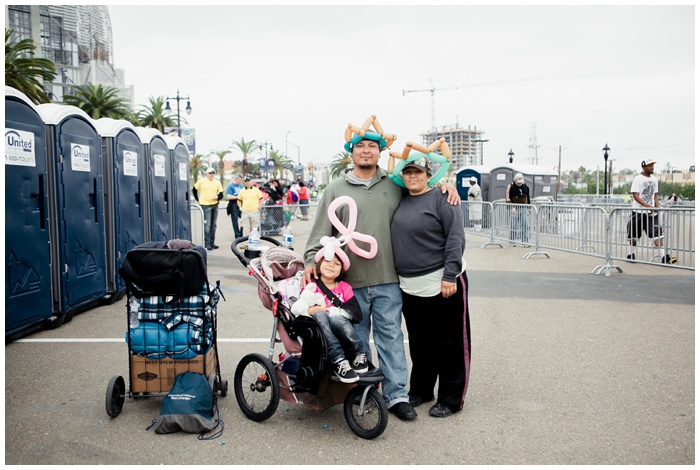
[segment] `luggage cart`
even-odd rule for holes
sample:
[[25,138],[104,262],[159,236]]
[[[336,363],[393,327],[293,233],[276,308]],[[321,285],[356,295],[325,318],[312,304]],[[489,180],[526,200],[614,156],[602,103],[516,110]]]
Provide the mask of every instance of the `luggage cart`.
[[129,354],[129,389],[122,375],[114,375],[108,383],[105,402],[107,414],[113,419],[120,414],[126,397],[165,396],[170,390],[177,374],[188,371],[206,375],[213,392],[226,396],[229,382],[222,379],[217,348],[217,306],[221,292],[218,281],[211,284],[207,278],[205,249],[182,240],[172,240],[168,242],[150,242],[137,246],[128,252],[119,273],[126,282],[127,329],[126,338]]

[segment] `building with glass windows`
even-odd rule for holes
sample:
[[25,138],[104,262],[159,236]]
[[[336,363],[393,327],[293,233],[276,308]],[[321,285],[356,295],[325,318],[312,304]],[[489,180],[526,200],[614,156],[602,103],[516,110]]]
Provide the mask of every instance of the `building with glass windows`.
[[72,87],[89,84],[115,87],[130,107],[134,109],[133,87],[127,87],[124,82],[124,72],[114,67],[111,21],[107,5],[5,5],[5,28],[13,30],[13,39],[32,39],[36,46],[35,55],[52,61],[56,64],[57,75],[54,82],[44,84],[47,93],[53,101],[62,102],[64,95],[73,94]]

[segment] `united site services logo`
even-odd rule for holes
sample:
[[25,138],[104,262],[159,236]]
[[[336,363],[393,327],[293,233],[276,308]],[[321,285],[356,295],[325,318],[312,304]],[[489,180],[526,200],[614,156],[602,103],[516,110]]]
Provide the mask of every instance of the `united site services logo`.
[[82,146],[78,144],[71,143],[71,169],[74,171],[90,172],[90,146]]
[[12,129],[5,128],[5,164],[8,165],[36,167],[35,148],[35,139],[33,133]]

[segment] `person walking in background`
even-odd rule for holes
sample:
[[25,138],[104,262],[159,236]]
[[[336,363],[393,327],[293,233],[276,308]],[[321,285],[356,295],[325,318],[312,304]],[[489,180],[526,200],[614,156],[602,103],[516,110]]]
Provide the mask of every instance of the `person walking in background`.
[[250,177],[246,176],[244,180],[245,187],[238,193],[238,204],[241,210],[241,233],[243,233],[243,229],[247,229],[248,234],[255,228],[260,228],[260,209],[263,203],[263,194],[257,187],[253,187]]
[[517,173],[514,178],[513,182],[509,184],[506,190],[506,202],[512,204],[511,208],[510,237],[511,245],[515,246],[515,242],[519,237],[524,246],[528,247],[528,208],[524,206],[520,207],[516,205],[528,205],[531,203],[528,186],[525,183],[522,173]]
[[309,220],[308,210],[309,202],[308,190],[304,182],[300,180],[299,185],[299,203],[301,211],[302,220]]
[[238,238],[242,237],[242,231],[239,225],[239,219],[241,216],[241,211],[237,202],[239,192],[245,187],[242,183],[244,177],[240,174],[237,174],[232,183],[229,184],[226,189],[226,196],[228,200],[227,211],[231,218],[232,225],[234,232],[234,238]]
[[207,169],[205,177],[198,180],[195,184],[193,190],[193,196],[199,203],[204,215],[204,245],[207,250],[211,250],[219,248],[215,243],[215,235],[217,224],[219,201],[224,197],[223,188],[220,182],[214,178],[216,171],[213,167]]
[[667,253],[663,242],[664,234],[660,224],[658,211],[645,210],[645,208],[659,208],[658,189],[658,180],[653,174],[656,161],[641,161],[642,173],[634,177],[631,187],[632,197],[632,213],[627,225],[627,237],[629,244],[629,253],[626,258],[632,261],[636,259],[636,250],[637,242],[641,237],[642,232],[646,233],[647,237],[653,241],[654,246],[658,248],[662,263],[669,264],[674,264],[678,261],[676,257],[672,257]]
[[477,182],[477,178],[473,176],[470,179],[470,187],[468,193],[468,202],[473,202],[478,204],[468,204],[469,212],[469,218],[476,230],[480,230],[482,222],[482,206],[481,204],[482,200],[481,189]]
[[471,352],[470,347],[470,325],[467,299],[468,285],[463,254],[466,246],[461,207],[448,204],[447,195],[427,185],[432,174],[426,157],[407,164],[403,169],[402,178],[408,192],[404,194],[391,222],[391,237],[395,265],[402,293],[403,313],[407,328],[412,365],[408,394],[410,403],[414,408],[434,399],[434,386],[438,383],[437,401],[429,410],[429,415],[440,419],[462,410],[469,380]]

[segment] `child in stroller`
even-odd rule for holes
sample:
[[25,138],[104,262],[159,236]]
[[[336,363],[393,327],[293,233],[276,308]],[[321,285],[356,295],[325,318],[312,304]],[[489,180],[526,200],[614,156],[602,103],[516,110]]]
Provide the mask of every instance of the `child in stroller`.
[[[353,383],[359,381],[359,375],[368,372],[367,354],[362,347],[362,343],[352,325],[362,321],[362,311],[350,285],[343,280],[349,264],[345,265],[336,253],[330,260],[320,256],[317,257],[317,270],[321,278],[313,281],[305,287],[321,298],[319,304],[310,306],[300,300],[292,305],[292,312],[312,316],[320,326],[326,340],[329,363],[333,365],[333,379],[346,383]],[[353,358],[352,366],[345,356],[345,352]]]
[[[239,407],[246,417],[255,421],[263,421],[272,417],[277,409],[280,398],[289,403],[321,410],[343,403],[345,420],[355,434],[365,439],[372,439],[382,434],[388,424],[388,411],[386,403],[377,389],[384,376],[379,368],[371,367],[352,384],[332,380],[327,365],[327,342],[318,323],[307,314],[295,316],[289,307],[300,303],[301,290],[300,285],[304,264],[300,254],[282,246],[275,238],[262,235],[261,239],[276,246],[255,253],[239,249],[239,244],[243,244],[247,237],[238,238],[231,246],[233,253],[258,281],[258,292],[263,305],[272,312],[274,322],[267,356],[257,353],[249,353],[238,362],[234,377],[234,390]],[[285,350],[275,358],[275,346],[278,342],[283,344]]]

